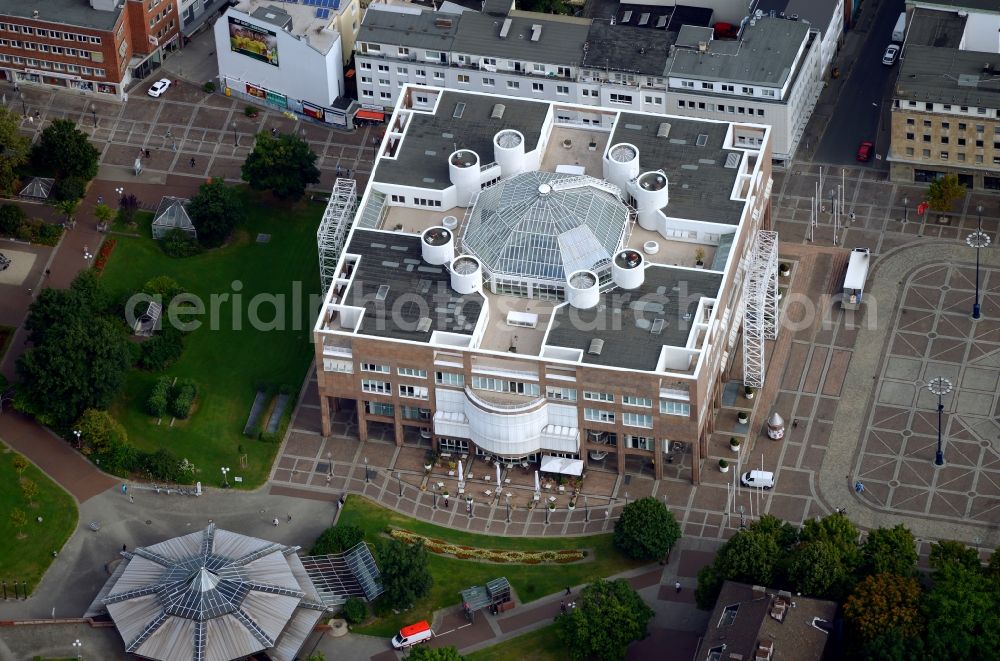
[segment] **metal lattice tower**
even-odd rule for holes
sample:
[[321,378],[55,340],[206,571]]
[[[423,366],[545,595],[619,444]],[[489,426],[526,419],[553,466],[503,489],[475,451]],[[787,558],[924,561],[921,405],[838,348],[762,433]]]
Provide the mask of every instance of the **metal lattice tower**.
[[324,295],[331,285],[336,272],[337,263],[356,209],[356,183],[354,179],[337,178],[317,233],[318,254],[322,289]]
[[760,230],[756,233],[751,251],[743,293],[744,335],[743,360],[744,385],[759,389],[764,385],[765,367],[765,340],[776,338],[777,322],[777,272],[778,266],[777,253],[778,233],[773,231]]

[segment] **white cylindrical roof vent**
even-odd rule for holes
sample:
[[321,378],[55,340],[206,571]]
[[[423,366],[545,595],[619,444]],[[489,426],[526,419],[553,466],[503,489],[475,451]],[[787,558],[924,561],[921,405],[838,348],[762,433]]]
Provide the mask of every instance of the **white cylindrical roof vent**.
[[629,190],[636,202],[637,212],[639,225],[644,229],[652,231],[657,231],[660,215],[659,210],[667,206],[669,200],[667,175],[661,170],[644,172],[629,185]]
[[458,220],[456,216],[445,216],[442,220],[442,226],[450,230],[454,230],[458,225]]
[[644,278],[645,261],[642,255],[638,250],[626,249],[617,253],[612,262],[612,278],[614,283],[621,288],[630,290],[637,288],[643,284]]
[[507,178],[526,171],[527,167],[525,152],[524,137],[518,130],[507,129],[499,132],[493,137],[494,159],[501,167],[501,178]]
[[480,158],[473,150],[462,149],[454,152],[449,156],[449,174],[452,184],[456,186],[457,192],[456,205],[460,207],[469,207],[480,190]]
[[421,236],[421,251],[424,261],[432,265],[446,265],[454,258],[454,233],[450,230],[443,227],[432,227],[425,230]]
[[602,163],[604,179],[613,184],[623,191],[627,190],[628,182],[640,174],[639,151],[637,147],[629,143],[619,143],[610,147]]
[[566,296],[569,303],[574,307],[580,309],[587,309],[595,307],[598,303],[600,298],[599,280],[597,275],[591,270],[578,270],[570,274],[567,279]]
[[469,294],[480,291],[482,286],[482,269],[479,260],[474,257],[467,255],[463,255],[452,260],[450,268],[451,276],[451,285],[454,290],[460,294]]

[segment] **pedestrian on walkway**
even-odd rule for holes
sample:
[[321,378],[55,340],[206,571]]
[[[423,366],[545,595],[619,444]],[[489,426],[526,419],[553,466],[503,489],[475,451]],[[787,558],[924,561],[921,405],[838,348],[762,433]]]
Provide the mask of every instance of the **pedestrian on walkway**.
[[134,504],[134,496],[133,494],[129,494],[129,501]]
[[195,158],[192,157],[190,160],[190,167],[193,168],[195,167]]
[[279,521],[277,517],[274,517],[272,523],[274,524],[272,525],[276,527],[279,525]]
[[678,581],[675,581],[675,586],[674,584],[675,589],[675,593],[680,593],[681,591],[681,584],[678,579]]
[[149,149],[146,149],[145,152],[145,156],[146,158],[150,158],[151,157],[151,153]]
[[567,607],[565,601],[561,601],[560,604],[560,612],[562,613],[566,613],[567,611]]
[[97,204],[103,204],[104,199],[103,196],[99,195],[97,199]]
[[287,516],[287,522],[289,522],[290,523],[292,519],[292,515],[289,513]]
[[570,595],[571,593],[571,589],[570,587],[566,587],[565,590],[565,595]]
[[125,544],[123,544],[122,548],[122,552],[126,552],[127,550],[127,545]]

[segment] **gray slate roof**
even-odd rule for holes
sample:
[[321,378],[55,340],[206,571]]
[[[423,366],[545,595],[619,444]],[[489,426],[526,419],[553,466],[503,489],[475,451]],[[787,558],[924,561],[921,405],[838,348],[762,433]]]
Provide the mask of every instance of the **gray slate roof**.
[[715,40],[710,43],[707,52],[701,54],[696,50],[676,49],[668,68],[669,75],[703,80],[765,85],[776,87],[783,85],[789,76],[800,46],[808,36],[809,26],[801,22],[775,18],[763,18],[745,28],[742,41]]
[[38,20],[85,28],[109,31],[113,29],[125,3],[115,3],[119,6],[112,10],[97,10],[92,8],[87,0],[36,0],[32,1],[16,0],[0,0],[0,16],[7,16],[32,19],[34,10],[39,11]]
[[[401,46],[448,51],[452,50],[454,38],[463,15],[455,14],[446,15],[427,11],[416,14],[403,13],[376,9],[379,5],[372,5],[364,14],[357,38],[357,42],[371,42]],[[451,25],[436,24],[436,20],[443,18],[451,19]]]
[[[505,19],[473,12],[463,14],[454,43],[454,51],[461,53],[524,61],[562,65],[579,65],[591,20],[529,12],[513,11],[508,16],[512,23],[506,38],[500,38],[499,34]],[[541,25],[541,34],[538,41],[531,41],[532,25]]]
[[601,69],[662,77],[668,60],[670,48],[677,36],[677,32],[669,31],[660,31],[621,25],[612,26],[603,22],[594,22],[589,29],[581,66],[594,69]]
[[797,15],[799,21],[810,24],[810,27],[823,33],[829,26],[833,17],[833,13],[839,4],[839,0],[759,0],[755,8],[767,13],[772,10],[777,13],[784,12],[787,19]]
[[1000,108],[1000,75],[983,73],[984,63],[991,62],[1000,71],[1000,55],[925,46],[906,46],[905,57],[902,61],[895,87],[895,98],[923,102],[931,102],[978,107]]

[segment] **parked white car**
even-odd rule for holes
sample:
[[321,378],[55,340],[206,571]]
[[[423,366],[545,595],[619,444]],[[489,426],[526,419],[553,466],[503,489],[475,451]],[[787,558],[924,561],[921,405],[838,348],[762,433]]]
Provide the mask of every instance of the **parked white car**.
[[756,470],[752,470],[745,473],[741,476],[741,484],[747,487],[754,488],[761,488],[767,490],[771,489],[774,485],[774,476],[773,472]]
[[150,87],[147,93],[152,97],[159,97],[166,92],[166,91],[171,85],[171,81],[165,78],[157,81]]
[[892,66],[896,62],[901,48],[896,44],[891,44],[886,48],[882,60],[883,65]]

